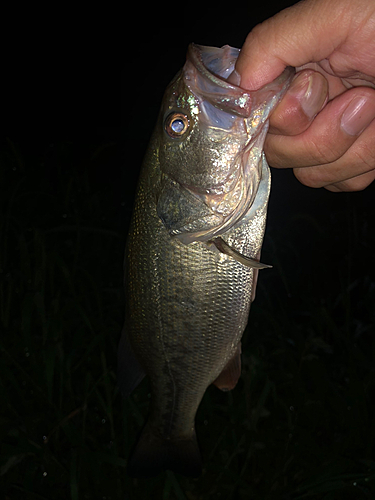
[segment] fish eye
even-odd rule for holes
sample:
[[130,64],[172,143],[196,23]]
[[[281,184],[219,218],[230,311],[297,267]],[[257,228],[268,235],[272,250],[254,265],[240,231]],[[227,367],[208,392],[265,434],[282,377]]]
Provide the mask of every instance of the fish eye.
[[173,138],[178,138],[184,135],[187,130],[188,130],[190,123],[188,116],[182,113],[178,112],[173,112],[166,117],[165,124],[165,129],[169,136]]

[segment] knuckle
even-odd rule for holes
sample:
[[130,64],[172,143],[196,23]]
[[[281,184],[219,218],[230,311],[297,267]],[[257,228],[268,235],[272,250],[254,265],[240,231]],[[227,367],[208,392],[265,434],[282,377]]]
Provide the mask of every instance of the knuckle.
[[[360,176],[352,178],[348,180],[340,182],[336,184],[332,184],[338,191],[345,192],[357,192],[365,190],[369,186],[374,179],[369,177],[365,175],[364,176]],[[331,186],[328,186],[328,190],[331,187]]]
[[359,144],[353,152],[354,158],[354,164],[361,165],[363,173],[364,172],[371,170],[375,168],[375,147],[373,143],[370,144],[366,142],[362,142],[364,143]]
[[349,181],[348,180],[346,192],[347,191],[353,192],[356,191],[362,191],[367,188],[370,183],[371,183],[368,179],[359,177],[358,179],[354,178]]
[[323,187],[326,183],[323,181],[321,171],[319,167],[301,167],[299,168],[294,168],[293,170],[295,176],[299,182],[308,187],[314,188],[318,188]]
[[310,160],[313,165],[321,165],[334,162],[340,157],[342,153],[338,150],[336,145],[331,141],[318,140],[316,141],[310,141],[306,146],[310,153]]

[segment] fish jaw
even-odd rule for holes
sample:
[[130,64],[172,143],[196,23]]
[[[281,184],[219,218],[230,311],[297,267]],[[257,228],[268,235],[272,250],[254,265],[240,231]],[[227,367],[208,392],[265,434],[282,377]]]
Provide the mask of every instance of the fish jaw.
[[249,92],[228,82],[225,78],[232,71],[240,50],[227,46],[220,49],[190,44],[185,65],[171,89],[164,115],[168,116],[177,109],[188,117],[189,124],[185,136],[180,139],[164,140],[159,152],[162,175],[157,205],[158,214],[170,235],[176,238],[185,245],[198,241],[206,242],[226,232],[241,221],[253,204],[261,179],[262,163],[261,159],[264,140],[268,129],[268,116],[285,92],[291,80],[294,71],[288,67],[276,81],[255,92]]

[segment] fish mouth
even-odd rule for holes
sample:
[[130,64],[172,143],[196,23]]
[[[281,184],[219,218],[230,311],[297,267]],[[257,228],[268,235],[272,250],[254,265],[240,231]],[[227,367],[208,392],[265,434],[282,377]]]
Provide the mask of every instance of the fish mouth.
[[[254,128],[259,128],[269,117],[270,112],[285,93],[295,72],[294,68],[286,67],[282,74],[273,81],[256,91],[248,91],[227,81],[235,67],[235,64],[241,50],[227,45],[220,48],[199,45],[192,43],[188,47],[186,63],[184,67],[185,81],[194,94],[209,102],[218,109],[232,115],[254,120],[251,131],[254,136]],[[260,117],[260,110],[263,117]]]
[[252,106],[251,102],[252,98],[250,93],[239,87],[228,82],[227,79],[234,70],[235,63],[241,50],[226,45],[221,48],[207,47],[192,43],[189,45],[187,55],[187,62],[184,69],[185,73],[185,80],[187,84],[195,94],[200,96],[204,101],[208,102],[218,109],[236,116],[248,117],[250,115]]

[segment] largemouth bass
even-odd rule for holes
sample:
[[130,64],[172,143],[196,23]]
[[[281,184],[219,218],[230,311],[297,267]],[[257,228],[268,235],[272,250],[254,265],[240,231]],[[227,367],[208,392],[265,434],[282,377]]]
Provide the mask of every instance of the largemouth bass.
[[222,48],[204,47],[192,44],[189,48],[185,65],[166,89],[159,117],[143,163],[133,215],[125,252],[126,316],[119,348],[119,385],[124,396],[129,395],[146,373],[150,379],[152,397],[150,415],[128,464],[129,473],[134,476],[152,476],[167,468],[188,476],[198,476],[201,472],[201,458],[195,434],[195,414],[207,387],[212,383],[224,390],[233,389],[240,375],[241,337],[246,326],[251,302],[254,297],[258,269],[266,266],[258,262],[265,228],[267,206],[270,189],[270,172],[262,149],[268,126],[268,115],[284,94],[294,73],[290,67],[275,81],[256,92],[248,92],[226,81],[233,68],[240,50],[226,46]]

